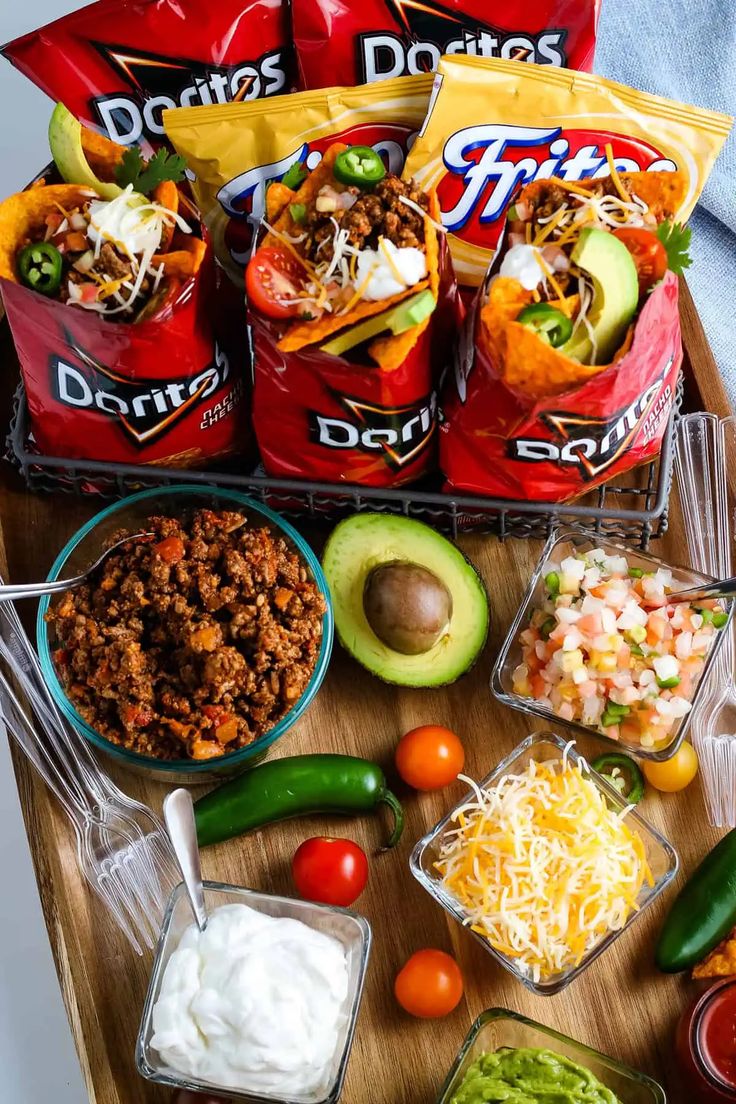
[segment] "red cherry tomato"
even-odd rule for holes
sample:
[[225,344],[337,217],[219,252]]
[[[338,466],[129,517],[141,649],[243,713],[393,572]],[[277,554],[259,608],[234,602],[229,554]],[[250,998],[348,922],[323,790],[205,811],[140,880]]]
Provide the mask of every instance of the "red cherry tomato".
[[424,791],[438,789],[451,783],[463,769],[465,758],[464,749],[458,737],[449,729],[436,725],[426,725],[415,728],[404,735],[397,746],[395,760],[398,773],[406,783],[416,789]]
[[663,244],[654,232],[643,228],[624,228],[613,232],[615,237],[619,239],[626,247],[632,256],[637,269],[640,293],[644,293],[664,277],[668,267],[667,253]]
[[292,861],[292,876],[298,892],[304,899],[347,908],[360,896],[368,880],[368,862],[365,853],[359,846],[350,840],[326,837],[314,837],[303,842],[297,850]]
[[395,979],[394,989],[396,1000],[405,1011],[419,1018],[437,1018],[447,1015],[458,1005],[463,993],[463,982],[461,972],[454,958],[440,950],[425,949],[417,952],[409,958]]
[[251,305],[259,312],[271,318],[287,318],[296,316],[303,312],[304,306],[298,296],[302,286],[305,273],[295,257],[280,248],[264,246],[255,252],[247,266],[245,280],[247,297]]

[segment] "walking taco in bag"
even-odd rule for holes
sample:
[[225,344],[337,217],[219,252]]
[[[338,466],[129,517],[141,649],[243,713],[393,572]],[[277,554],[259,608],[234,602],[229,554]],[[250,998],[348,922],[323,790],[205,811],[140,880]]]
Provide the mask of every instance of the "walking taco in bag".
[[246,283],[255,359],[254,424],[264,465],[269,473],[385,486],[413,480],[433,466],[435,422],[434,381],[447,353],[447,308],[455,290],[438,241],[436,197],[386,171],[382,159],[371,148],[334,143],[296,192],[276,183],[268,190],[266,235],[247,266]]
[[35,441],[40,450],[54,455],[118,461],[187,463],[235,451],[235,409],[240,396],[240,383],[231,379],[227,355],[216,345],[209,317],[214,270],[195,207],[176,186],[184,171],[182,160],[161,150],[146,164],[137,149],[129,151],[83,128],[60,103],[54,111],[49,132],[57,170],[66,183],[38,183],[0,203],[0,284],[23,375]]
[[441,463],[452,485],[500,497],[554,501],[568,499],[657,454],[670,409],[681,360],[677,275],[689,265],[689,232],[674,221],[686,197],[687,179],[683,172],[620,173],[612,166],[612,175],[573,184],[557,178],[535,181],[520,190],[508,214],[505,238],[486,284],[478,291],[470,321],[473,349],[467,351],[469,364],[447,386],[446,420],[442,430]]

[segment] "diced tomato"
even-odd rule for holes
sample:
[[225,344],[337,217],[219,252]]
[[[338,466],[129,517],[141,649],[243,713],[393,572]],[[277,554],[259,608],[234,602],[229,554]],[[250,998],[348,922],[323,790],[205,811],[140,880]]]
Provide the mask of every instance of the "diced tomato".
[[70,231],[65,236],[65,241],[66,249],[71,252],[84,252],[88,247],[88,243],[86,235],[80,231]]
[[86,282],[78,286],[81,292],[79,301],[86,303],[95,302],[97,299],[98,289],[95,284]]
[[172,565],[182,560],[184,556],[185,552],[183,541],[178,537],[172,536],[161,541],[154,545],[154,550],[161,559],[166,563]]

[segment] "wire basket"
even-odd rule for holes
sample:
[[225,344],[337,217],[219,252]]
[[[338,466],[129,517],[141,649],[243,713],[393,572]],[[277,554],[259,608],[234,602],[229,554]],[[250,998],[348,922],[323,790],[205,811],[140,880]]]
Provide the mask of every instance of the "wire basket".
[[271,478],[258,472],[202,471],[42,456],[32,450],[27,404],[22,383],[16,392],[7,443],[9,459],[17,466],[30,490],[116,498],[145,488],[186,482],[235,488],[263,502],[289,518],[331,522],[360,511],[392,513],[416,518],[453,537],[464,532],[528,539],[546,539],[556,525],[583,528],[646,550],[651,539],[662,536],[667,530],[669,496],[672,483],[675,437],[683,390],[680,380],[659,458],[621,477],[621,483],[603,485],[572,504],[555,504],[443,493],[440,479],[395,490]]

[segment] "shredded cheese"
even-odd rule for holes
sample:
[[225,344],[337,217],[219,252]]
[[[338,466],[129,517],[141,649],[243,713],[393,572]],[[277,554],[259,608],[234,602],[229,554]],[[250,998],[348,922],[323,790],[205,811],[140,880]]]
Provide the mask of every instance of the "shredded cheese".
[[364,279],[356,289],[353,295],[347,303],[337,314],[343,315],[349,312],[362,297],[369,284],[376,267],[374,264],[369,270]]
[[642,839],[624,823],[627,810],[613,811],[582,766],[556,760],[530,764],[524,774],[506,776],[484,791],[468,778],[474,792],[453,818],[454,827],[445,833],[436,865],[444,889],[462,905],[466,924],[489,941],[493,948],[514,959],[526,974],[538,982],[573,967],[605,936],[622,928],[637,905],[643,884],[653,885]]
[[566,302],[565,295],[561,287],[555,278],[551,269],[545,261],[540,252],[535,257],[546,279],[552,288],[556,297],[560,302],[560,309],[570,318],[569,307]]
[[562,205],[555,213],[544,225],[543,229],[538,232],[534,240],[534,245],[540,245],[553,231],[557,227],[568,212],[566,205]]
[[609,142],[604,148],[611,178],[619,195],[624,202],[629,203],[630,199],[621,181],[616,168],[612,150],[612,146]]

